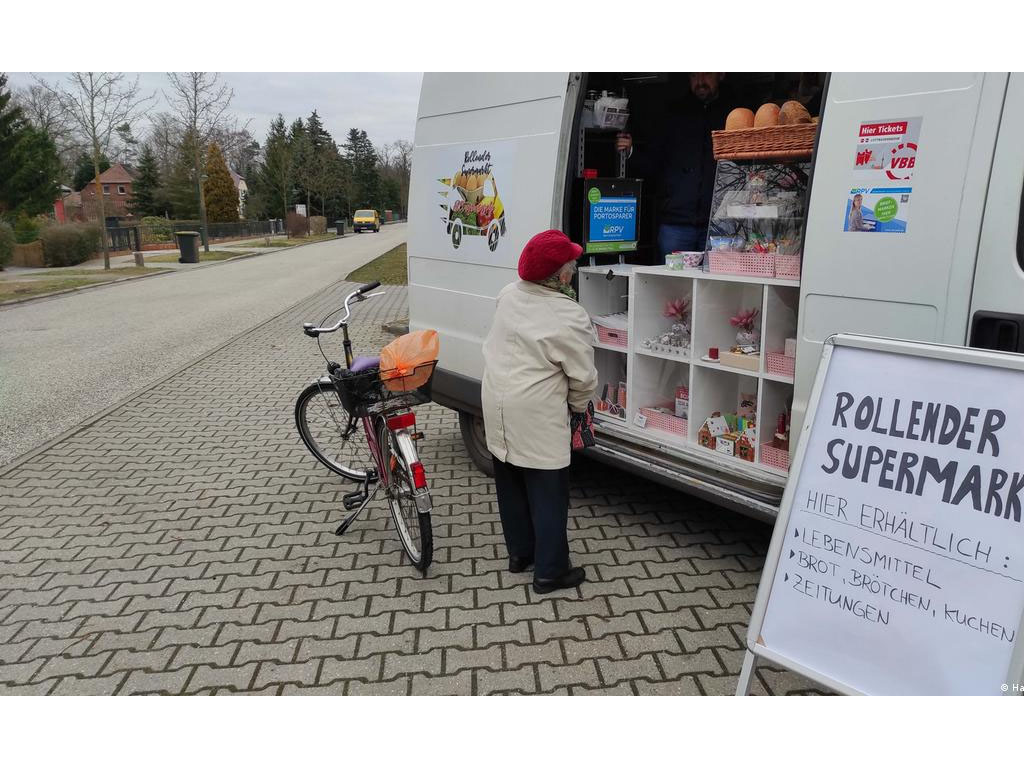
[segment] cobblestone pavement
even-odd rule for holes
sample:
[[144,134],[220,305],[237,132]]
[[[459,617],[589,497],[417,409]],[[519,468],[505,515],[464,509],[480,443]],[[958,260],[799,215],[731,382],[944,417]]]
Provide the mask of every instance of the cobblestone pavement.
[[[297,392],[323,368],[315,346],[299,331],[302,320],[319,320],[349,289],[340,283],[260,327],[0,476],[0,690],[7,694],[293,693],[358,694],[731,694],[736,685],[745,633],[770,532],[766,526],[585,460],[574,470],[570,537],[574,561],[587,567],[590,580],[577,591],[537,597],[529,588],[530,574],[508,574],[492,485],[465,457],[454,413],[436,406],[419,409],[427,438],[421,445],[434,496],[435,563],[424,578],[406,563],[381,501],[341,539],[332,534],[348,484],[315,463],[294,432],[292,409]],[[389,295],[361,308],[357,348],[370,349],[384,341],[379,323],[405,313],[405,289],[389,288]],[[761,668],[754,692],[795,693],[814,689],[790,673]]]

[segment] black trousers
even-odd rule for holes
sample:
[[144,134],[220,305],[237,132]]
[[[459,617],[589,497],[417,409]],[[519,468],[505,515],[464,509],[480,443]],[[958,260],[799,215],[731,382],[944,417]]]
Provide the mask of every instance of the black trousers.
[[499,511],[506,545],[510,556],[534,559],[534,578],[551,579],[561,577],[570,568],[567,529],[569,494],[569,468],[554,470],[522,468],[501,461],[492,456]]

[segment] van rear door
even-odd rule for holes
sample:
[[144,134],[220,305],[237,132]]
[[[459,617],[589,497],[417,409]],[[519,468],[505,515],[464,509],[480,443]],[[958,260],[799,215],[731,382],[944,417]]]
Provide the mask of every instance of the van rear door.
[[409,304],[411,329],[435,328],[439,333],[442,349],[433,391],[438,402],[465,410],[479,411],[479,382],[482,377],[482,340],[490,328],[496,294],[516,277],[515,270],[522,247],[532,235],[552,227],[556,210],[560,213],[568,132],[562,125],[573,117],[574,101],[566,99],[571,80],[569,73],[441,73],[424,75],[416,127],[409,202]]
[[[837,73],[830,76],[822,117],[822,126],[814,159],[802,271],[793,426],[798,433],[824,340],[834,333],[847,332],[962,345],[965,339],[984,202],[1007,81],[1007,74],[959,73]],[[862,192],[865,231],[853,231],[849,209],[856,192]],[[906,140],[890,143],[861,140],[880,133],[908,131]],[[1017,147],[1017,195],[1019,199],[1021,148]]]
[[1024,353],[1024,193],[1024,75],[1015,72],[1009,78],[996,147],[986,203],[971,302],[970,346]]

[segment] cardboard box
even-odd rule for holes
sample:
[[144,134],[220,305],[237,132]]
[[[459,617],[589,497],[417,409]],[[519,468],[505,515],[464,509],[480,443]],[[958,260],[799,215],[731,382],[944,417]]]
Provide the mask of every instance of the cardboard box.
[[719,356],[721,365],[755,372],[759,370],[760,364],[760,355],[743,355],[725,351],[720,351]]

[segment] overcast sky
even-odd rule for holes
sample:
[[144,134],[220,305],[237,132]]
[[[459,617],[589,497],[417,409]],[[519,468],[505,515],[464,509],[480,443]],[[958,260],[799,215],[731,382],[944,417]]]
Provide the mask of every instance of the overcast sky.
[[[375,146],[401,139],[412,141],[422,73],[222,73],[220,77],[236,91],[230,109],[238,116],[240,124],[251,119],[249,130],[260,143],[264,142],[270,122],[281,112],[289,123],[297,117],[307,117],[315,107],[327,130],[342,144],[348,129],[354,127],[366,130]],[[166,73],[129,73],[133,76],[139,74],[141,88],[148,93],[157,92],[155,112],[165,110],[167,105],[162,93],[168,86]],[[15,88],[33,84],[32,74],[8,72],[9,86]],[[66,73],[39,73],[50,82],[65,79]],[[144,136],[144,131],[136,129],[136,136]]]

